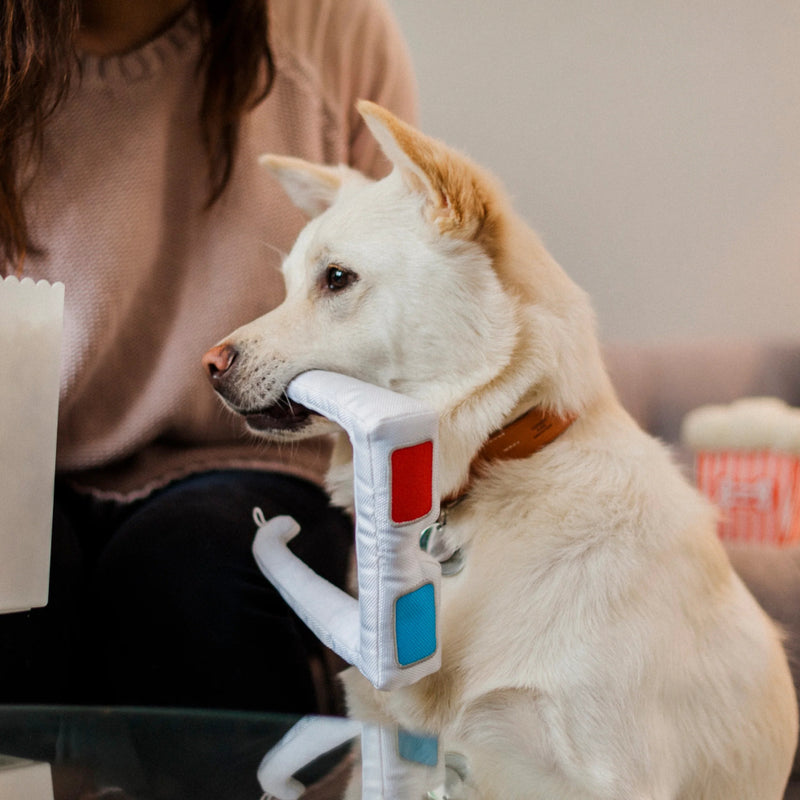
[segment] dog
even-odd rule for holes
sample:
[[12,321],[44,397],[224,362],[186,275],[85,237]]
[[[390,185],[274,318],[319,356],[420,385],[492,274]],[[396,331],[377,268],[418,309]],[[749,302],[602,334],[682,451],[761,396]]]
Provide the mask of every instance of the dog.
[[643,800],[778,800],[784,791],[797,743],[797,704],[780,633],[734,573],[716,534],[716,511],[681,474],[664,445],[641,430],[619,403],[602,361],[590,302],[513,209],[496,179],[465,156],[399,120],[376,104],[361,101],[358,110],[394,168],[388,176],[375,182],[344,166],[322,166],[279,155],[261,159],[309,219],[283,265],[287,297],[275,310],[230,334],[203,358],[215,390],[254,432],[284,443],[315,435],[331,435],[335,441],[327,483],[333,503],[353,510],[352,451],[342,429],[284,398],[285,387],[300,373],[316,368],[338,372],[420,399],[440,413],[440,487],[447,519],[440,532],[442,550],[460,556],[460,569],[441,580],[442,668],[409,688],[379,693],[350,671],[345,678],[352,713],[381,715],[415,728],[459,730],[459,720],[481,720],[481,741],[492,740],[491,709],[502,708],[517,735],[515,748],[540,767],[525,796]]

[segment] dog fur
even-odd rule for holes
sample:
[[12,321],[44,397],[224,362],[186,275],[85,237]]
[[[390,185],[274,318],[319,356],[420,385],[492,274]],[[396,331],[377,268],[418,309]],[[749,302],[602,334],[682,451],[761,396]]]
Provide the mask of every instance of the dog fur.
[[[292,377],[313,368],[337,371],[424,400],[440,413],[440,488],[444,497],[459,492],[467,482],[474,456],[491,433],[535,405],[577,419],[559,439],[529,458],[491,463],[478,472],[466,499],[450,512],[445,535],[466,555],[464,571],[442,580],[442,669],[407,689],[378,693],[352,673],[345,678],[353,713],[382,715],[417,728],[471,731],[490,750],[510,728],[515,732],[515,751],[536,777],[521,779],[521,797],[653,800],[779,800],[788,777],[797,741],[797,703],[779,633],[734,573],[717,538],[715,511],[683,477],[664,446],[640,430],[620,405],[601,360],[590,303],[513,210],[494,179],[462,155],[412,128],[374,104],[361,102],[358,108],[395,169],[376,183],[344,167],[323,167],[276,155],[263,159],[310,220],[283,264],[287,298],[277,309],[233,333],[215,349],[214,382],[222,397],[260,433],[286,442],[321,433],[332,434],[336,445],[327,483],[334,503],[353,507],[351,453],[346,435],[328,421],[294,412],[277,427],[263,411],[275,407]],[[490,709],[506,708],[504,722],[493,727]]]

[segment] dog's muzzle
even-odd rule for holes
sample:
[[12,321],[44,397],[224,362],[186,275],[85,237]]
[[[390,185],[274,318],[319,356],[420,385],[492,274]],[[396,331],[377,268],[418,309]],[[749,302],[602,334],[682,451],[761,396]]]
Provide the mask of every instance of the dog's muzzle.
[[276,401],[263,407],[248,409],[238,402],[239,393],[236,387],[237,380],[241,380],[242,376],[237,374],[236,368],[240,352],[228,341],[214,347],[203,356],[202,362],[213,388],[235,412],[244,417],[248,427],[257,432],[284,431],[295,430],[306,425],[312,412],[304,406],[289,399],[285,394]]

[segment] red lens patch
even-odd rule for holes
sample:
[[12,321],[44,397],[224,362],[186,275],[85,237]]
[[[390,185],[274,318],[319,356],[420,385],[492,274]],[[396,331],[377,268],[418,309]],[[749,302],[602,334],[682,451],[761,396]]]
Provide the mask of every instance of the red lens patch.
[[391,520],[397,525],[421,518],[428,514],[432,508],[433,452],[433,442],[427,441],[419,444],[393,451],[391,455]]

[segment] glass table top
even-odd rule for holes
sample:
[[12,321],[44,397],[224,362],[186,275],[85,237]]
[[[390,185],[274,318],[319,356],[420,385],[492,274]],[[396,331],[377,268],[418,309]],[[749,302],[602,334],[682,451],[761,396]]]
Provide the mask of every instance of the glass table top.
[[110,708],[70,708],[0,706],[0,799],[5,800],[224,800],[371,798],[451,800],[483,796],[469,790],[469,764],[465,756],[443,750],[436,737],[335,717],[293,717],[268,714],[206,711]]
[[[252,713],[152,709],[0,707],[0,800],[273,800],[523,800],[554,797],[547,764],[534,760],[525,734],[514,722],[515,714],[483,717],[469,730],[432,736],[397,727],[333,717],[294,717]],[[791,783],[784,800],[798,797],[797,784]]]
[[4,800],[143,800],[195,798],[199,800],[259,800],[263,793],[258,780],[258,768],[263,757],[297,721],[289,717],[247,713],[177,710],[23,707],[0,706],[0,797]]

